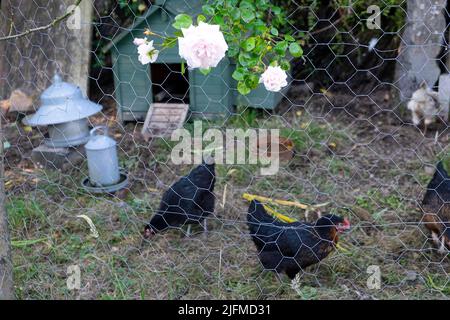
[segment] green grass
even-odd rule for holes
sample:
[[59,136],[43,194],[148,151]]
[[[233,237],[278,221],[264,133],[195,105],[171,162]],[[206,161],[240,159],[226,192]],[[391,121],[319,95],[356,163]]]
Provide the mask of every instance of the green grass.
[[438,291],[439,292],[445,295],[450,295],[450,281],[447,277],[447,279],[443,278],[441,274],[434,275],[430,274],[426,279],[426,284],[429,289]]
[[318,289],[313,287],[307,286],[301,286],[303,287],[299,287],[296,291],[297,294],[301,300],[313,300],[317,298],[318,293]]
[[348,177],[351,173],[351,166],[346,162],[338,158],[331,158],[328,164],[329,170],[332,174],[337,175],[342,173],[345,177]]
[[[126,151],[131,155],[121,154],[121,165],[127,167],[133,180],[130,187],[132,191],[125,199],[87,193],[78,186],[86,166],[67,172],[36,170],[34,174],[41,180],[26,185],[32,192],[9,195],[7,203],[13,246],[14,273],[17,297],[25,299],[180,299],[226,298],[231,299],[303,299],[360,298],[355,292],[380,299],[407,298],[440,298],[449,296],[448,261],[430,252],[413,255],[418,249],[432,247],[423,244],[421,228],[386,224],[380,232],[369,235],[355,222],[351,232],[339,238],[347,252],[334,251],[317,269],[311,267],[301,276],[299,289],[294,291],[286,277],[281,282],[270,272],[264,272],[257,259],[257,251],[249,238],[246,223],[247,202],[241,198],[243,192],[312,204],[331,202],[320,213],[338,212],[347,215],[340,203],[355,204],[367,210],[378,222],[389,222],[399,217],[413,221],[414,200],[420,187],[417,179],[427,183],[431,176],[423,174],[423,164],[414,158],[402,159],[407,177],[396,185],[399,170],[383,170],[375,180],[358,180],[354,164],[380,160],[377,154],[358,152],[343,157],[356,139],[351,131],[344,134],[338,123],[326,125],[305,115],[286,124],[276,117],[267,117],[260,112],[242,109],[237,116],[226,123],[227,127],[247,128],[252,127],[281,128],[281,135],[293,139],[298,155],[275,176],[259,176],[259,165],[217,165],[216,210],[221,220],[209,220],[210,232],[206,241],[199,233],[187,239],[181,231],[168,232],[141,246],[141,230],[158,206],[163,191],[154,176],[167,185],[190,170],[190,166],[175,166],[169,161],[174,142],[157,138],[149,151],[155,156],[149,156],[147,146],[135,146],[136,150]],[[383,290],[370,292],[366,286],[366,268],[370,265],[381,265]],[[72,291],[66,288],[66,270],[69,265],[79,265],[82,273],[82,291]],[[299,219],[305,218],[305,210],[279,206],[278,211]],[[93,239],[86,221],[75,217],[79,214],[86,214],[92,219],[100,236]],[[410,284],[403,281],[406,270],[416,270],[423,279]],[[203,129],[223,127],[224,120],[204,121]],[[227,201],[224,209],[220,205],[226,183],[227,187]],[[379,185],[394,186],[382,191]],[[187,123],[186,128],[193,130],[192,124]],[[330,143],[335,144],[331,152]]]
[[229,127],[242,128],[258,128],[258,118],[263,115],[263,111],[260,109],[256,109],[248,107],[237,107],[236,113],[229,118],[227,123]]
[[322,145],[330,143],[335,143],[339,144],[343,142],[345,137],[342,133],[331,130],[329,126],[323,125],[310,121],[311,122],[306,122],[299,128],[286,128],[282,127],[280,134],[282,136],[291,139],[294,143],[297,151],[302,152],[309,150],[312,148],[322,149]]
[[365,195],[361,195],[356,197],[356,204],[361,207],[369,211],[370,213],[375,214],[377,210],[388,209],[388,210],[403,211],[405,208],[405,204],[401,197],[392,192],[387,195],[383,195],[379,190],[371,189]]
[[45,225],[46,215],[40,204],[34,200],[25,199],[25,198],[20,197],[9,200],[6,204],[6,208],[8,213],[8,220],[12,228],[18,230],[24,229],[28,229],[36,225]]

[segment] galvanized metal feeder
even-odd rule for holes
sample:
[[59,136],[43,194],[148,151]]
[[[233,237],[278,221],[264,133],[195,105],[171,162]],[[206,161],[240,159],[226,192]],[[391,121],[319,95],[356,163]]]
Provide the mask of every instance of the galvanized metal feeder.
[[[128,183],[128,177],[126,173],[120,171],[117,152],[117,143],[112,138],[108,136],[108,128],[105,126],[98,126],[90,131],[90,137],[89,141],[85,146],[88,164],[89,177],[83,179],[82,186],[88,191],[96,193],[111,193],[117,191],[126,187]],[[99,134],[102,130],[104,134]]]
[[44,141],[45,145],[55,148],[66,147],[72,147],[84,144],[89,140],[89,132],[88,117],[94,115],[102,110],[102,106],[92,102],[84,97],[80,88],[72,84],[63,81],[59,75],[55,75],[53,79],[53,84],[41,94],[41,106],[36,113],[24,118],[23,123],[30,126],[48,126],[49,134],[49,138]]

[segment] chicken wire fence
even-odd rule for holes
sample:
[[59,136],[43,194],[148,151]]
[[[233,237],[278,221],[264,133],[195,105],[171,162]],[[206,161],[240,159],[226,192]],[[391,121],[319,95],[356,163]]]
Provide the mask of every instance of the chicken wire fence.
[[[26,87],[33,102],[29,115],[40,107],[39,95],[50,86],[54,72],[70,83],[74,76],[73,68],[87,63],[78,51],[91,56],[87,87],[90,100],[101,105],[103,110],[89,117],[89,126],[106,125],[117,144],[119,166],[129,179],[125,187],[111,193],[98,193],[82,184],[89,176],[84,146],[36,151],[49,137],[48,126],[30,127],[23,123],[24,111],[2,112],[6,203],[11,237],[15,291],[19,298],[180,299],[239,299],[264,298],[291,299],[380,299],[397,298],[448,299],[450,294],[448,250],[440,244],[446,229],[445,190],[437,196],[445,198],[428,205],[443,220],[434,243],[421,203],[439,160],[448,155],[448,125],[441,115],[424,130],[423,124],[415,125],[405,103],[425,79],[431,89],[423,89],[433,105],[438,104],[430,90],[440,91],[438,75],[446,73],[448,15],[445,1],[426,2],[406,1],[278,1],[277,6],[285,15],[283,28],[300,42],[304,54],[298,58],[290,56],[288,85],[279,93],[270,93],[262,87],[245,97],[239,94],[229,65],[203,76],[188,69],[182,60],[160,54],[158,62],[142,67],[132,39],[164,20],[167,33],[172,33],[173,11],[194,9],[196,1],[163,1],[156,4],[142,0],[125,1],[91,1],[92,17],[86,22],[92,29],[92,38],[84,44],[73,36],[76,19],[63,20],[54,26],[2,41],[0,72],[4,100],[16,89]],[[182,126],[197,139],[213,128],[225,136],[228,130],[279,129],[279,168],[272,174],[262,174],[262,163],[218,163],[212,166],[205,164],[192,175],[199,163],[175,164],[172,151],[178,144],[169,136],[146,136],[141,133],[149,109],[160,107],[171,111],[186,104],[189,110]],[[21,21],[20,26],[8,22],[1,36],[14,35],[49,23],[59,16],[53,9],[63,1],[32,1],[29,8],[22,1],[1,1],[0,21]],[[194,214],[207,202],[202,195],[206,190],[216,203],[204,223],[189,226],[178,223],[161,233],[155,224],[146,227],[159,208],[163,194],[178,180],[182,180],[165,199],[169,213]],[[292,282],[281,270],[278,277],[261,263],[257,253],[272,260],[270,270],[295,261],[294,256],[315,260],[309,267],[302,266]],[[317,235],[317,222],[328,214],[348,220],[352,228],[337,238],[331,234],[344,220],[330,221],[329,233]],[[252,198],[265,204],[266,214],[249,224],[248,213]],[[286,221],[303,221],[311,224],[280,228],[280,213]],[[172,5],[137,25],[156,5]],[[244,136],[239,145],[248,159],[253,152]],[[269,22],[278,12],[268,11],[261,19]],[[421,44],[416,44],[417,32],[428,33]],[[268,154],[277,152],[255,143],[256,148]],[[254,244],[249,232],[260,233]],[[176,125],[169,120],[160,130]],[[431,13],[443,18],[429,19]],[[138,77],[144,69],[146,77]]]

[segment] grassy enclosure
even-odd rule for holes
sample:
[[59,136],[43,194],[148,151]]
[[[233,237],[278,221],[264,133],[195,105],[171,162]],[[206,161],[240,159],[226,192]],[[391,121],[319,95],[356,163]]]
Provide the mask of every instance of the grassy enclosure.
[[[123,127],[116,122],[113,111],[97,118],[93,122],[109,121],[114,129],[114,136],[119,143],[121,165],[128,169],[132,180],[129,192],[111,197],[89,194],[78,185],[85,172],[86,167],[74,167],[66,172],[34,169],[26,155],[39,137],[12,123],[5,129],[12,147],[6,151],[7,165],[23,170],[6,170],[7,205],[11,229],[17,296],[21,298],[178,299],[200,298],[353,299],[382,298],[396,299],[409,298],[448,298],[450,291],[448,272],[449,258],[439,255],[427,239],[429,235],[421,224],[421,212],[417,209],[436,159],[448,153],[448,136],[445,130],[436,141],[434,136],[423,138],[419,129],[401,122],[391,123],[393,111],[369,115],[370,104],[364,109],[324,110],[325,98],[317,97],[307,101],[304,107],[293,108],[288,101],[295,97],[288,95],[277,113],[270,113],[243,108],[227,121],[204,121],[203,127],[282,128],[281,135],[294,140],[296,154],[290,162],[283,164],[276,176],[259,176],[257,166],[241,165],[217,165],[216,218],[208,218],[210,230],[206,239],[197,228],[191,237],[185,237],[185,229],[163,233],[149,243],[142,244],[141,231],[158,206],[163,191],[176,179],[190,170],[190,166],[174,166],[170,160],[170,152],[174,143],[163,139],[157,139],[149,146],[133,134],[141,126],[131,123]],[[353,225],[352,231],[340,239],[345,251],[337,251],[317,265],[305,270],[293,286],[286,278],[280,282],[272,273],[263,271],[245,225],[248,202],[241,197],[246,192],[278,199],[294,200],[309,204],[329,203],[320,211],[339,213],[350,218]],[[83,286],[80,291],[69,291],[66,286],[66,270],[69,265],[80,265]],[[383,286],[377,290],[369,290],[366,285],[369,265],[380,265]],[[279,212],[298,219],[314,219],[315,212],[279,206]],[[92,237],[88,223],[77,217],[80,213],[90,216],[99,234],[98,238]],[[337,94],[332,99],[334,106],[348,98]]]
[[[178,47],[170,47],[154,65],[141,66],[133,39],[143,36],[145,24],[164,21],[161,31],[174,32],[167,19],[180,13],[173,8],[169,15],[158,9],[149,21],[140,20],[160,0],[93,1],[91,46],[87,50],[90,60],[88,79],[89,99],[104,106],[102,112],[89,118],[90,126],[107,125],[111,136],[117,143],[120,167],[128,173],[130,181],[127,188],[112,194],[93,194],[80,185],[89,173],[85,158],[78,164],[67,162],[64,169],[44,168],[32,160],[32,151],[48,137],[47,127],[30,128],[21,122],[25,114],[35,112],[37,101],[28,112],[2,112],[6,205],[11,241],[15,294],[18,299],[404,299],[450,299],[450,253],[439,253],[425,225],[421,203],[437,163],[442,159],[450,173],[449,123],[441,119],[429,125],[427,131],[413,124],[405,101],[397,101],[400,85],[395,77],[407,18],[407,1],[314,0],[274,1],[268,13],[245,16],[249,23],[239,23],[231,30],[244,37],[247,24],[258,19],[265,23],[252,25],[252,32],[266,23],[273,27],[261,33],[268,37],[262,43],[258,34],[238,48],[235,56],[207,76],[204,69],[192,71],[180,56]],[[281,162],[277,175],[261,175],[261,164],[216,164],[215,213],[207,217],[208,234],[198,225],[189,236],[185,227],[166,231],[149,240],[142,239],[144,228],[159,207],[164,192],[176,181],[190,172],[194,165],[174,165],[171,153],[177,142],[167,137],[145,140],[141,134],[146,115],[153,102],[166,103],[178,99],[200,115],[203,130],[216,129],[225,134],[227,129],[279,129],[281,137],[293,143],[292,158]],[[321,214],[333,213],[348,218],[352,229],[339,237],[339,247],[319,263],[302,270],[294,281],[263,269],[247,226],[248,201],[242,197],[245,193],[305,204],[307,209],[271,204],[273,210],[300,221],[315,222]],[[35,71],[34,60],[51,65],[53,53],[41,56],[32,51],[24,76],[19,72],[22,61],[11,60],[11,80],[4,77],[0,60],[0,98],[18,82],[27,84],[40,92],[53,69]],[[288,84],[276,93],[267,91],[259,77],[269,58],[275,58],[288,67]],[[367,5],[380,5],[382,29],[367,29]],[[61,52],[60,43],[52,44],[52,35],[37,32],[28,45],[28,37],[22,38],[27,47],[39,47],[40,36]],[[441,52],[433,57],[442,73],[446,73],[446,44],[443,40]],[[74,266],[80,270],[80,289],[69,289],[70,269]],[[371,288],[372,270],[380,270],[381,287]],[[194,129],[193,119],[188,116],[183,127],[192,133]],[[63,57],[56,69],[75,63]],[[242,95],[238,83],[250,92],[253,87],[260,91]],[[28,73],[38,74],[40,82],[27,78]],[[298,56],[291,55],[290,46],[295,45]],[[215,96],[216,91],[228,98],[221,100]],[[221,114],[221,117],[206,117],[207,113]],[[266,58],[261,52],[273,50]],[[234,14],[239,21],[243,11]],[[448,40],[448,29],[441,36]],[[188,6],[191,1],[176,1]],[[248,0],[264,4],[266,0]],[[286,13],[276,18],[276,11]],[[11,40],[7,49],[17,44]],[[62,70],[66,80],[69,71]],[[207,6],[207,11],[220,12]],[[0,59],[3,53],[0,40]]]

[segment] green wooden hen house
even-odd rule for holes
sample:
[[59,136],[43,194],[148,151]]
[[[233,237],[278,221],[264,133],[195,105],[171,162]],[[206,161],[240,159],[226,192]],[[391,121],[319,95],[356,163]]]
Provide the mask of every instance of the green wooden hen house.
[[[226,58],[206,76],[196,70],[187,70],[182,74],[182,60],[178,53],[178,46],[161,51],[156,62],[148,65],[142,65],[139,61],[136,47],[133,43],[133,39],[144,37],[143,33],[147,28],[155,32],[169,36],[173,36],[175,30],[172,26],[175,16],[181,13],[185,13],[194,17],[201,13],[202,7],[206,2],[198,0],[157,0],[142,17],[136,19],[135,23],[117,36],[102,50],[106,52],[111,51],[113,65],[115,89],[115,96],[118,107],[118,116],[121,121],[140,121],[144,120],[149,109],[154,103],[183,104],[188,104],[190,116],[205,118],[220,117],[225,117],[231,114],[235,105],[247,105],[258,108],[274,109],[283,95],[266,91],[262,85],[247,96],[240,96],[236,89],[236,82],[231,76],[235,66]],[[161,43],[161,39],[157,37],[151,37],[155,44]]]

